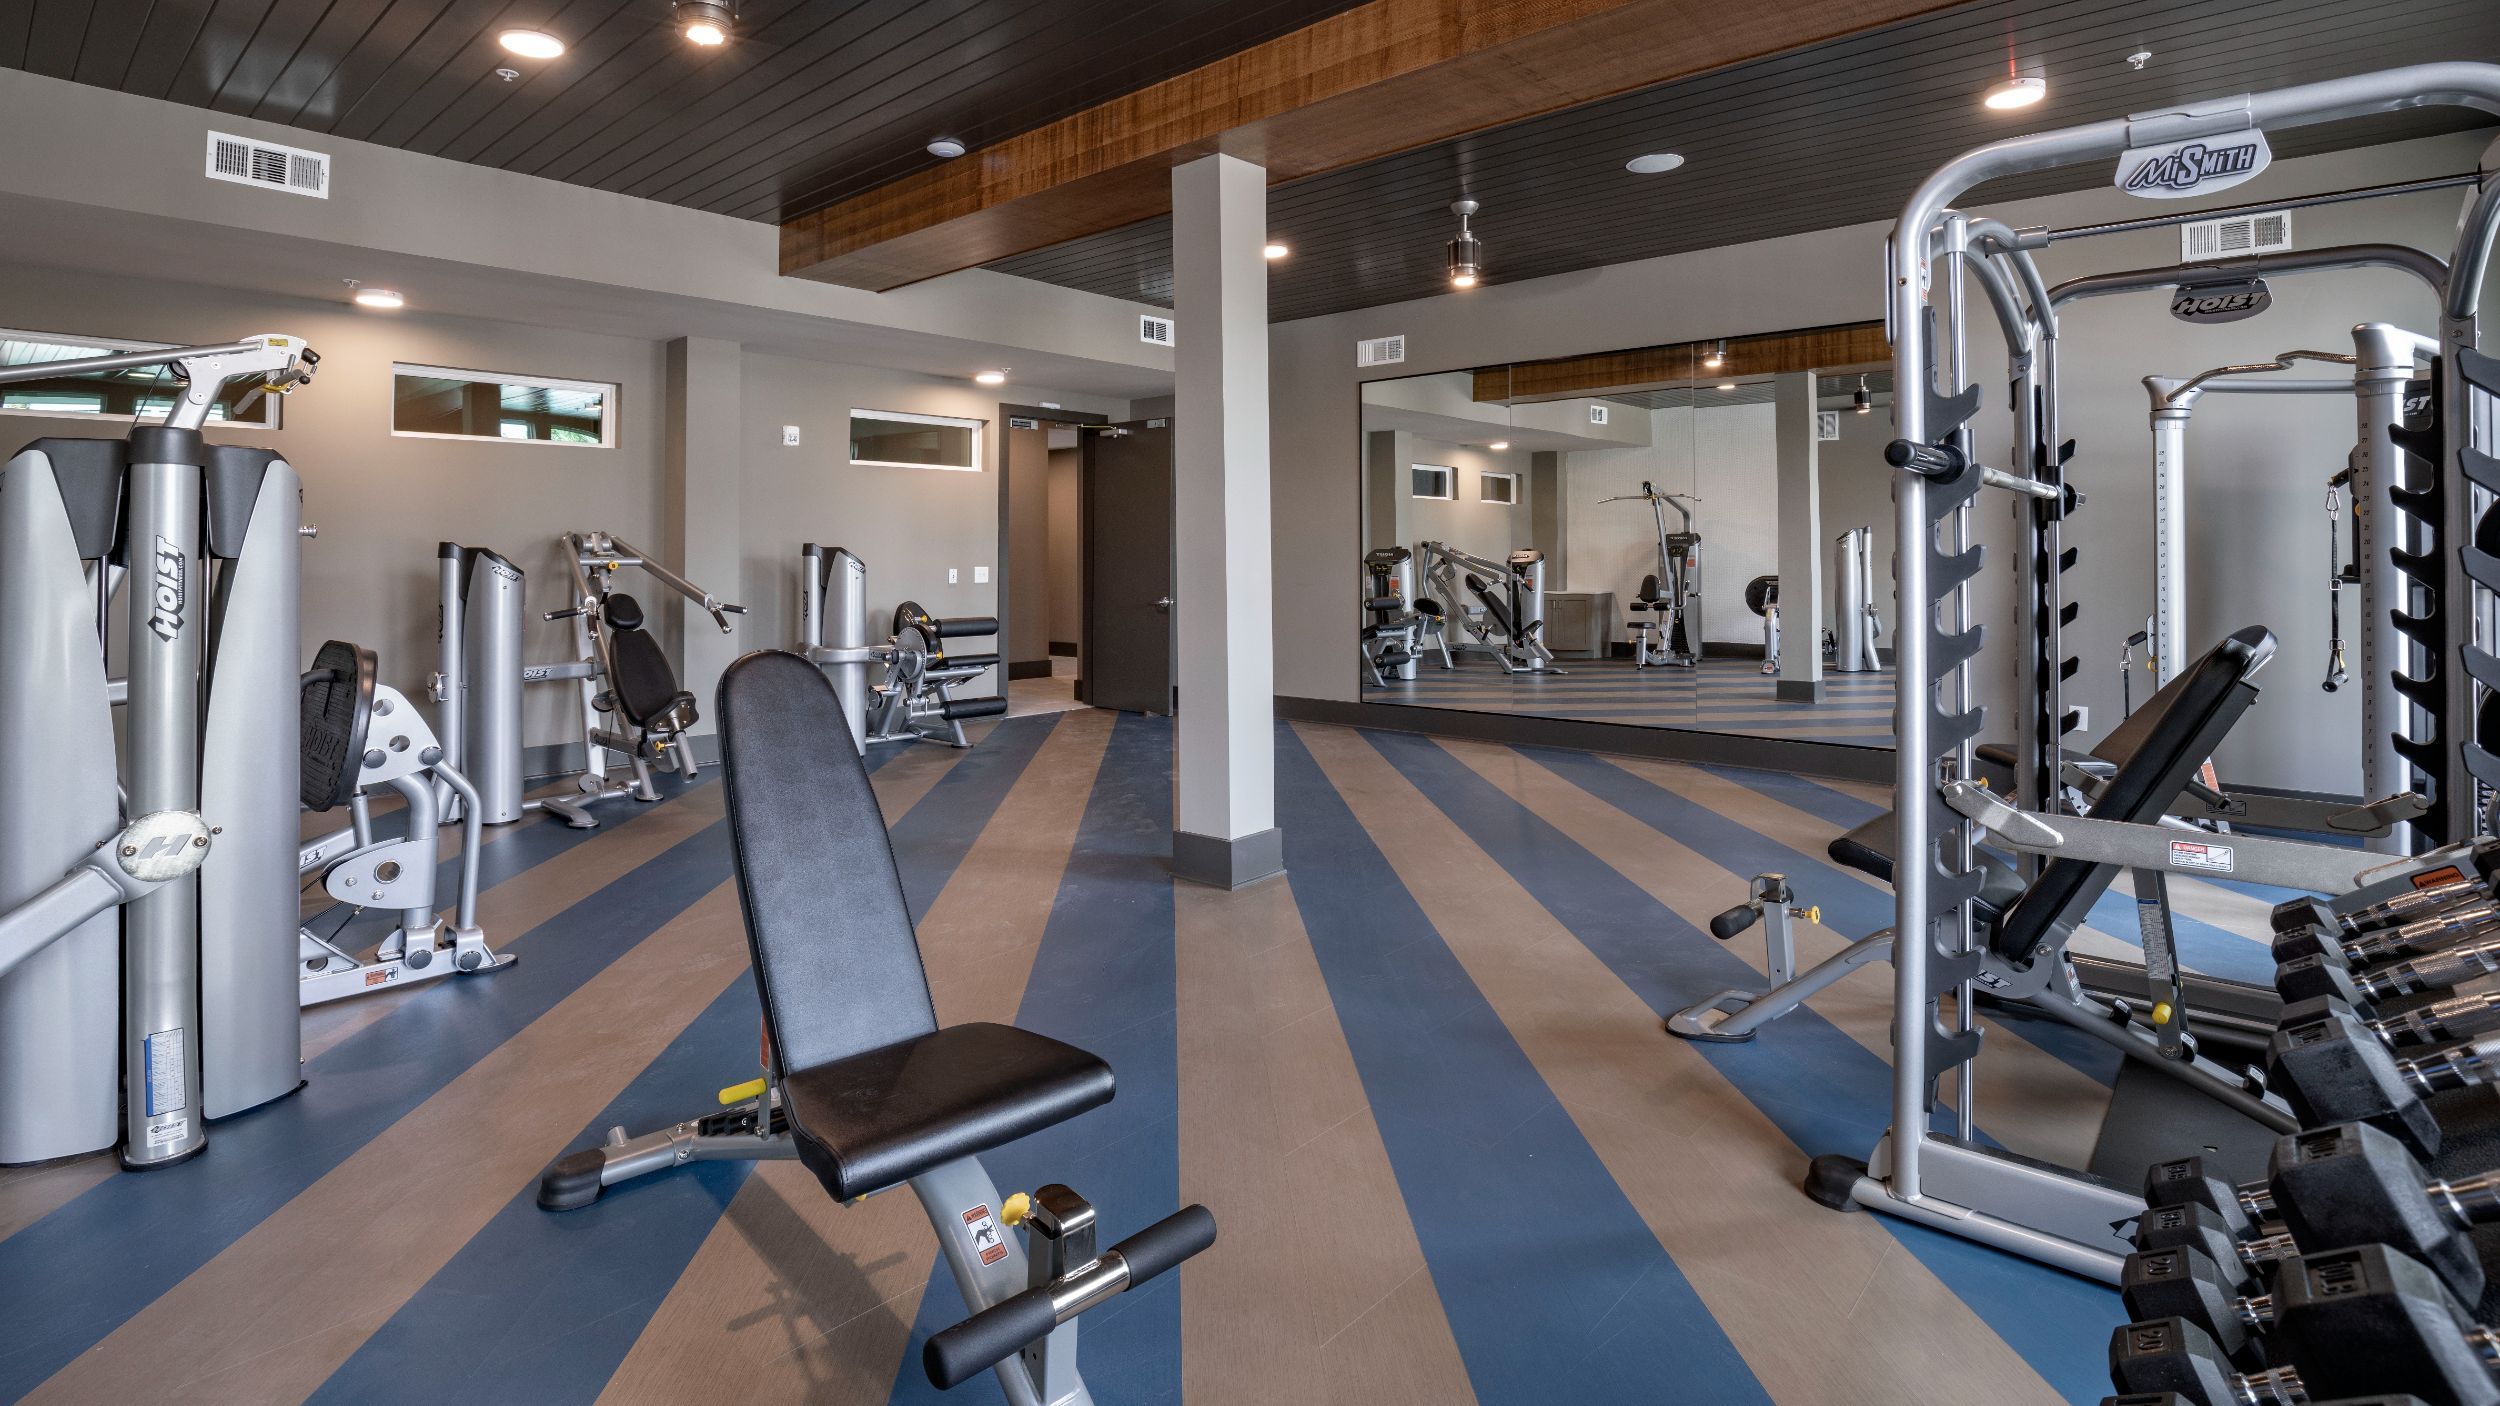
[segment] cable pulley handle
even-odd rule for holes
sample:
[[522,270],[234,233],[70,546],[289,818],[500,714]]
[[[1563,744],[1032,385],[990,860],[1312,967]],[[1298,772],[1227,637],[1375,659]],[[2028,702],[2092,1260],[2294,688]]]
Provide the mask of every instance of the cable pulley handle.
[[1887,463],[1896,469],[1905,469],[1931,479],[1946,479],[1957,475],[1965,468],[1967,461],[1960,450],[1951,445],[1933,445],[1905,439],[1895,439],[1886,446],[1884,457]]
[[543,613],[542,618],[547,621],[554,621],[580,617],[585,613],[582,607],[577,606],[571,608]]

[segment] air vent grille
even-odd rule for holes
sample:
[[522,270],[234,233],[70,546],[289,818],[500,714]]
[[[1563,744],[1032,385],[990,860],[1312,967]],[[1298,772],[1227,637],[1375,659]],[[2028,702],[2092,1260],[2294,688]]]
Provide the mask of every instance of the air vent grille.
[[207,134],[207,163],[205,173],[209,178],[319,198],[328,198],[330,158],[325,154],[212,132]]
[[2276,252],[2292,248],[2291,212],[2275,211],[2191,223],[2181,226],[2183,262],[2198,262]]
[[1402,334],[1357,341],[1357,367],[1361,368],[1404,363],[1406,356],[1405,342]]
[[1139,321],[1139,333],[1141,341],[1148,344],[1168,347],[1174,345],[1174,324],[1171,319],[1141,314]]

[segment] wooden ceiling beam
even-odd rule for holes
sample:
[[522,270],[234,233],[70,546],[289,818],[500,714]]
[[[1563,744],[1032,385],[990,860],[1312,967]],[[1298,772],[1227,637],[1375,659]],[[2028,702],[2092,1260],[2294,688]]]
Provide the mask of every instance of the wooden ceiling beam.
[[1308,27],[817,211],[788,219],[779,227],[782,274],[881,291],[1169,213],[1171,168],[1222,151],[1265,166],[1271,183],[1319,174],[1549,112],[1946,8],[1956,0],[1795,0],[1732,6],[1713,0],[1373,0]]
[[1880,321],[1726,339],[1725,357],[1720,368],[1704,368],[1700,362],[1716,345],[1715,341],[1691,342],[1476,369],[1472,374],[1472,398],[1479,403],[1565,399],[1805,371],[1828,371],[1889,361],[1891,351]]

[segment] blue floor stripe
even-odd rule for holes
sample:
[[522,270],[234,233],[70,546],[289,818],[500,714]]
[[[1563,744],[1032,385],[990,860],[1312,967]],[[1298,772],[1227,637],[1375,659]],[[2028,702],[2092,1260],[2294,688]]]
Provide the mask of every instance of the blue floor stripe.
[[[1365,738],[1662,1017],[1730,986],[1759,986],[1760,975],[1594,855],[1429,740],[1374,732]],[[1764,1036],[1744,1045],[1696,1043],[1694,1047],[1803,1151],[1861,1153],[1873,1147],[1889,1122],[1890,1070],[1886,1062],[1808,1009],[1786,1016]],[[1895,1234],[2043,1377],[2070,1395],[2097,1394],[2106,1378],[2104,1324],[2115,1307],[2107,1290],[2050,1269],[2017,1261],[2020,1272],[2009,1276],[1994,1263],[2007,1258],[1960,1240],[1887,1220]],[[2024,1286],[2016,1297],[2005,1294],[2007,1278]]]
[[[28,1391],[158,1297],[689,905],[729,873],[725,827],[716,822],[532,931],[521,963],[486,980],[455,979],[410,1000],[306,1065],[307,1087],[290,1098],[214,1124],[207,1153],[175,1168],[108,1179],[0,1245],[0,1321],[11,1324],[8,1346],[0,1348],[0,1399]],[[534,835],[517,835],[490,848],[493,863],[519,866],[529,859]]]
[[[521,1191],[327,1381],[314,1400],[326,1406],[397,1402],[423,1406],[466,1394],[538,1403],[595,1401],[750,1173],[751,1163],[707,1163],[627,1183],[581,1211],[558,1216],[535,1206],[535,1185]],[[1056,723],[1054,716],[1005,722],[951,768],[893,828],[898,861],[908,856],[905,887],[913,921],[920,921]],[[753,1076],[759,1008],[751,979],[742,973],[567,1145],[588,1146],[616,1125],[635,1135],[713,1110],[711,1091]],[[793,1219],[785,1236],[756,1236],[765,1253],[812,1233]],[[889,746],[867,754],[872,763],[901,749]],[[443,1353],[445,1342],[469,1345],[462,1354]],[[757,1214],[787,1214],[775,1203]],[[797,1254],[827,1254],[813,1245]]]
[[1513,1403],[1643,1401],[1766,1402],[1762,1387],[1343,801],[1295,735],[1280,729],[1278,772],[1280,818],[1294,893],[1456,1342],[1479,1400],[1491,1406]]
[[[1168,719],[1123,713],[1116,721],[1014,1023],[1091,1050],[1113,1066],[1119,1086],[1114,1103],[982,1155],[1003,1194],[1053,1181],[1065,1182],[1096,1205],[1104,1247],[1170,1213],[1179,1206],[1176,981],[1170,842],[1172,726]],[[1084,1315],[1079,1355],[1091,1394],[1099,1403],[1179,1402],[1181,1394],[1181,1277],[1175,1273],[1114,1299]],[[929,1385],[921,1366],[921,1347],[929,1335],[961,1319],[967,1311],[950,1274],[933,1265],[889,1399],[932,1406],[948,1398]]]

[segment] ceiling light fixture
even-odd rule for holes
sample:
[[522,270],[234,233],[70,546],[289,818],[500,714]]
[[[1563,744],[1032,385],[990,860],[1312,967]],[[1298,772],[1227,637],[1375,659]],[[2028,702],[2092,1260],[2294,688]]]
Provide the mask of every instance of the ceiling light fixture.
[[987,386],[1003,385],[1007,379],[1006,368],[986,370],[977,373],[973,379],[979,384]]
[[1722,339],[1714,343],[1708,355],[1703,358],[1702,365],[1708,369],[1717,369],[1723,365],[1726,358],[1726,341]]
[[1506,440],[1498,440],[1492,442],[1487,446],[1489,450],[1497,452],[1509,450],[1510,442]]
[[2026,108],[2037,104],[2045,98],[2047,89],[2044,78],[2029,76],[2013,76],[1988,89],[1983,97],[1983,103],[1988,109],[2004,111]]
[[1289,256],[1291,251],[1288,245],[1278,242],[1269,242],[1263,246],[1263,257],[1269,261],[1281,260]]
[[2150,63],[2154,56],[2152,51],[2140,49],[2126,56],[2126,61],[2132,70],[2141,71]]
[[362,307],[384,310],[394,310],[404,307],[405,300],[402,294],[386,289],[360,287],[358,280],[344,280],[352,291],[352,301]]
[[1722,382],[1717,385],[1716,389],[1722,392],[1730,392],[1737,389],[1737,383],[1733,382]]
[[542,31],[527,29],[508,29],[499,34],[498,41],[504,49],[522,57],[536,59],[552,59],[563,54],[566,47],[562,41]]
[[1872,407],[1871,397],[1868,389],[1866,376],[1862,374],[1858,378],[1858,384],[1853,396],[1853,412],[1861,415],[1871,413]]
[[1453,203],[1450,209],[1460,217],[1460,233],[1448,246],[1448,266],[1451,286],[1463,290],[1475,287],[1482,277],[1483,246],[1470,227],[1470,218],[1481,208],[1476,201],[1463,199]]
[[675,0],[673,7],[674,17],[682,36],[689,42],[702,47],[717,47],[726,43],[734,27],[734,13],[728,5],[710,0]]
[[967,153],[968,148],[964,142],[950,137],[941,137],[928,142],[926,149],[930,154],[945,159],[959,158]]
[[1626,170],[1636,174],[1658,174],[1674,170],[1685,164],[1685,158],[1677,153],[1655,153],[1635,157],[1626,163]]

